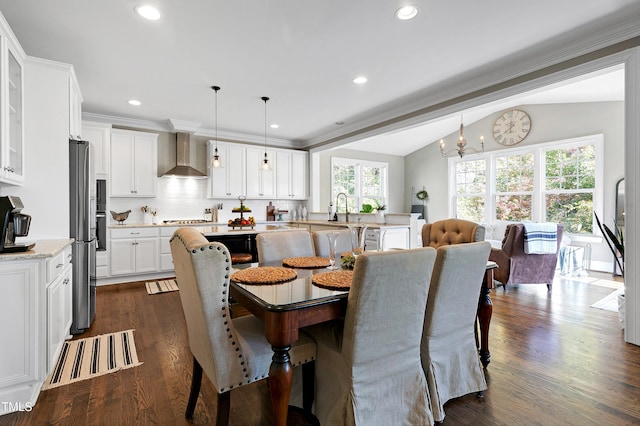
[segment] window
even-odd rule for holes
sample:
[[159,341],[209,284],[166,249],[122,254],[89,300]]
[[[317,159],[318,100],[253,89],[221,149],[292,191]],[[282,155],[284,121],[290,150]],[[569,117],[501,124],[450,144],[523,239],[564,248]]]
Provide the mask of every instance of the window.
[[534,157],[533,153],[526,153],[501,156],[495,158],[495,216],[496,220],[515,221],[532,220],[532,203],[534,187]]
[[456,194],[455,199],[456,211],[459,217],[478,222],[482,222],[484,215],[486,187],[486,159],[460,162],[456,164]]
[[601,164],[602,134],[576,139],[552,142],[519,149],[508,149],[451,160],[453,188],[452,192],[454,216],[478,222],[511,221],[546,221],[563,223],[566,232],[574,234],[592,234],[594,230],[593,223],[593,211],[602,213],[602,168]]
[[549,149],[545,151],[545,187],[543,192],[544,196],[545,215],[547,221],[562,222],[565,226],[566,231],[572,233],[593,233],[592,225],[593,221],[595,183],[596,158],[594,145],[588,145],[559,149]]
[[[382,205],[386,204],[387,192],[387,179],[386,177],[388,165],[387,163],[357,160],[332,157],[332,189],[331,200],[335,202],[337,194],[344,193],[347,197],[347,205],[350,212],[359,212],[361,204],[370,204],[375,208],[378,204]],[[341,197],[339,205],[336,205],[336,212],[345,212],[344,202]]]

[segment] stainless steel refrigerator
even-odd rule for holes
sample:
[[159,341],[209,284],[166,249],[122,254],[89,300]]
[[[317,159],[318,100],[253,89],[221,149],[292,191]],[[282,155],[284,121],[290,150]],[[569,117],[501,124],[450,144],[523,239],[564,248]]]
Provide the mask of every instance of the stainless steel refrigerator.
[[91,158],[90,153],[90,142],[77,140],[70,140],[69,159],[70,181],[70,237],[74,239],[73,248],[73,320],[71,328],[71,334],[79,334],[90,327],[95,315],[96,307],[96,274],[95,257],[96,249],[95,226],[95,205],[95,198],[91,197],[91,185],[95,184],[90,175],[91,168],[89,163]]

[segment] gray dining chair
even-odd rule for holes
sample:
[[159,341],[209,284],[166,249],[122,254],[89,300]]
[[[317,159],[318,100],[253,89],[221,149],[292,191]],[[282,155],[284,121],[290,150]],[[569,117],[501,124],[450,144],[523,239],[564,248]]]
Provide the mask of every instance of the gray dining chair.
[[[170,241],[170,245],[178,284],[180,297],[186,321],[189,345],[194,358],[192,382],[185,417],[192,418],[198,398],[203,371],[210,380],[218,394],[217,416],[216,423],[219,426],[228,424],[231,390],[268,377],[273,351],[264,334],[265,324],[253,315],[230,319],[228,301],[231,270],[230,251],[221,243],[207,241],[201,233],[190,227],[177,229]],[[313,366],[312,362],[316,356],[316,344],[306,335],[300,332],[300,336],[289,351],[292,365]],[[305,394],[306,408],[311,409],[312,398]],[[311,384],[305,383],[303,387],[313,388]]]
[[316,256],[329,257],[329,241],[327,237],[328,233],[339,232],[336,241],[336,257],[339,261],[340,254],[346,252],[351,252],[352,248],[350,231],[348,229],[344,230],[337,229],[335,230],[329,230],[315,231],[311,233],[313,241]]
[[316,398],[315,413],[322,425],[431,425],[433,421],[429,406],[429,391],[420,359],[420,345],[429,284],[436,253],[434,248],[419,248],[407,250],[384,252],[364,252],[356,261],[344,320],[338,320],[305,329],[316,341],[318,349],[316,364]]
[[424,322],[421,349],[422,363],[429,387],[429,392],[434,419],[438,422],[444,420],[445,414],[443,406],[448,400],[474,392],[484,391],[487,386],[475,339],[475,323],[481,287],[491,247],[490,242],[475,242],[464,244],[446,245],[439,247],[431,280]]
[[256,236],[256,244],[259,263],[272,263],[281,261],[283,259],[291,257],[306,257],[315,256],[315,253],[310,233],[304,229],[299,231],[282,231],[261,233]]

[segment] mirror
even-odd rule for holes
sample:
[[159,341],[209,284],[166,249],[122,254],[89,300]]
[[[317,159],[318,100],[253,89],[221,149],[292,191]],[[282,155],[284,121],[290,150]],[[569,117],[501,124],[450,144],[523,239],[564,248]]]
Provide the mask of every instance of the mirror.
[[[615,227],[624,235],[625,209],[625,185],[624,178],[620,178],[616,184],[616,195],[615,218]],[[614,259],[614,275],[622,275],[620,269]]]

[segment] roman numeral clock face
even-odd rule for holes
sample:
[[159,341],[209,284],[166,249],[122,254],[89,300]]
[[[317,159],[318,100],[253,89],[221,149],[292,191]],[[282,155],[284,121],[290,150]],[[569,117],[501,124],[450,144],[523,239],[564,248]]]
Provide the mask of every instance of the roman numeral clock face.
[[508,146],[514,145],[525,139],[531,130],[531,121],[529,115],[523,111],[519,110],[510,110],[501,115],[495,122],[493,128],[493,136],[497,143]]

